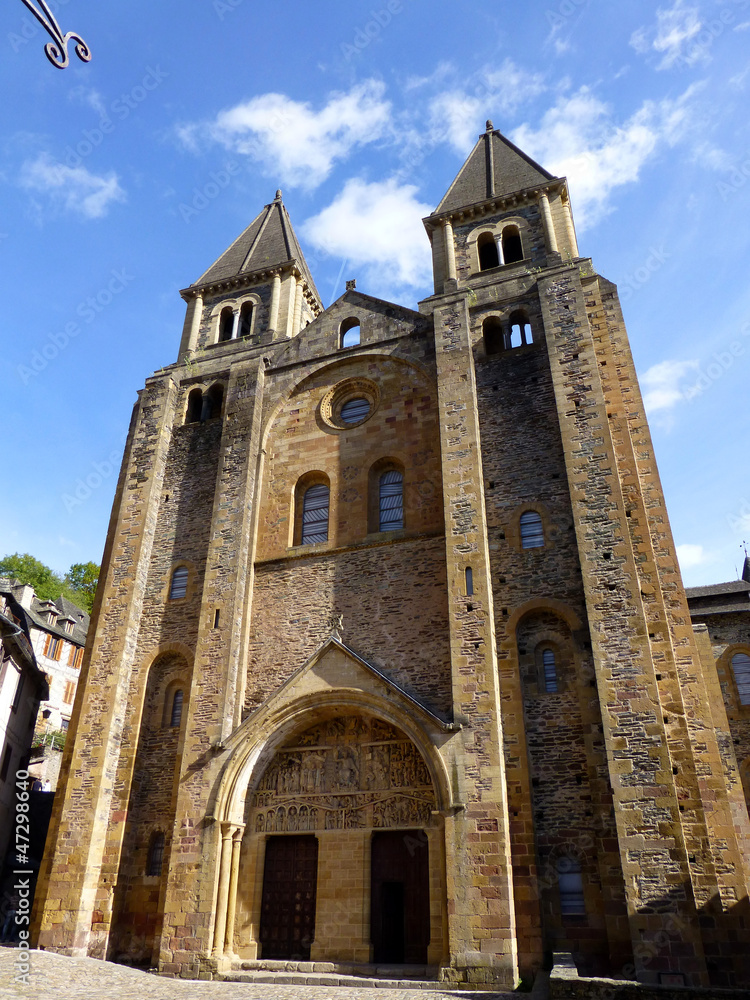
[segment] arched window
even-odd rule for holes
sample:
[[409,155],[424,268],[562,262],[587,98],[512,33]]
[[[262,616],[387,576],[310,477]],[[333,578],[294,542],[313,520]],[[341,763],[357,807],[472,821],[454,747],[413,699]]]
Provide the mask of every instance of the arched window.
[[403,474],[396,470],[389,470],[382,474],[379,481],[379,531],[386,531],[397,530],[403,528]]
[[330,493],[328,485],[319,483],[309,487],[304,494],[302,516],[301,544],[314,544],[326,542],[328,538],[329,505]]
[[176,600],[186,597],[188,578],[189,573],[187,567],[181,566],[175,569],[172,575],[169,596],[169,600]]
[[195,388],[190,393],[188,397],[188,405],[187,409],[186,422],[190,423],[199,421],[201,418],[203,398],[201,389]]
[[496,243],[493,233],[485,232],[480,235],[477,242],[480,270],[486,270],[498,267],[500,262]]
[[234,310],[230,307],[226,307],[221,311],[219,323],[219,342],[225,342],[231,340],[234,328]]
[[547,648],[542,651],[542,663],[544,679],[544,685],[547,692],[557,693],[559,689],[558,686],[557,667],[555,653],[551,648]]
[[252,326],[253,310],[254,302],[247,301],[242,304],[240,312],[239,331],[239,337],[244,338],[250,335]]
[[502,234],[502,247],[504,262],[507,264],[520,261],[524,259],[522,243],[518,227],[514,225],[504,227]]
[[483,325],[483,335],[486,355],[493,355],[501,353],[504,348],[504,336],[502,326],[500,321],[497,317],[491,316],[484,320]]
[[179,728],[181,721],[184,697],[184,693],[182,689],[178,689],[173,693],[170,717],[170,728]]
[[583,883],[580,865],[576,859],[568,857],[558,858],[557,868],[561,916],[585,915]]
[[746,653],[741,652],[735,654],[732,658],[732,668],[736,685],[738,690],[739,700],[741,705],[750,705],[750,656]]
[[205,420],[220,416],[223,403],[223,388],[221,384],[214,384],[208,391],[204,397],[201,420]]
[[157,877],[161,875],[162,871],[163,860],[165,844],[165,835],[161,832],[157,832],[152,835],[149,847],[146,872],[146,875],[150,877]]
[[511,348],[519,347],[524,345],[533,343],[533,338],[531,326],[526,315],[523,311],[517,311],[512,314],[510,318],[511,333],[510,340],[510,344]]
[[520,518],[520,533],[522,548],[526,549],[545,546],[542,520],[540,515],[533,511],[525,511]]
[[350,347],[357,346],[361,343],[361,330],[360,321],[356,318],[352,317],[343,321],[340,327],[340,343],[339,345],[341,349]]

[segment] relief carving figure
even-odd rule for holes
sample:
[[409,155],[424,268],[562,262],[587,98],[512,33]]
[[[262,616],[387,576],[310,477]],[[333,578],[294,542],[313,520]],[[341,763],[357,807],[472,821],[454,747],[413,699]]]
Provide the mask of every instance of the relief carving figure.
[[417,748],[388,723],[351,716],[331,720],[316,726],[297,736],[279,752],[264,774],[249,804],[257,815],[248,817],[249,827],[259,833],[376,828],[429,824],[435,804],[429,773]]

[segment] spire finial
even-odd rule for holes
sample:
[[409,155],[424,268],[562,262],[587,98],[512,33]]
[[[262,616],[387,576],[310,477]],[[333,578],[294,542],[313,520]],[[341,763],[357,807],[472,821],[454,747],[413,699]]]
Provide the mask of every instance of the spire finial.
[[275,196],[275,201],[281,201],[282,199],[282,191],[281,189],[277,189]]
[[494,131],[494,128],[492,120],[488,119],[486,121],[486,132],[490,132]]
[[750,583],[750,556],[748,556],[748,544],[744,539],[741,545],[744,549],[745,557],[744,565],[743,567],[742,580]]

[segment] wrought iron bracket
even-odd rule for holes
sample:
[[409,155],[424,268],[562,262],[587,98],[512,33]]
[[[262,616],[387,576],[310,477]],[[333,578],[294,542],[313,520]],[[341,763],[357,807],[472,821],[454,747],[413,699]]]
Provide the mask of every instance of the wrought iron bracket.
[[76,55],[84,62],[89,62],[91,58],[91,52],[87,44],[78,33],[74,32],[63,33],[46,0],[36,0],[41,10],[37,9],[33,0],[21,0],[27,8],[54,40],[45,45],[45,54],[54,67],[64,69],[69,65],[68,44],[72,41],[76,42],[75,49]]

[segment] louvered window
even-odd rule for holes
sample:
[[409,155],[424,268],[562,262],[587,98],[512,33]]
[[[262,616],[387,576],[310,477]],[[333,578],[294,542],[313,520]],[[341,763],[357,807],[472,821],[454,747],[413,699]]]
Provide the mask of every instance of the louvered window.
[[544,546],[544,537],[542,519],[538,513],[532,511],[528,511],[521,515],[520,522],[520,528],[522,547],[525,549]]
[[184,598],[186,596],[188,577],[188,569],[185,567],[179,567],[173,572],[169,597],[173,600]]
[[317,484],[308,488],[304,495],[303,506],[301,544],[314,544],[326,542],[328,538],[329,498],[329,487],[324,484]]
[[548,692],[558,692],[558,684],[555,654],[552,649],[545,649],[542,654],[542,659],[544,675],[545,690]]
[[357,398],[348,401],[341,407],[340,414],[341,421],[347,424],[352,424],[357,423],[365,418],[371,410],[371,403],[365,398]]
[[399,471],[393,470],[384,473],[380,478],[379,487],[379,531],[385,531],[397,530],[403,528],[403,476]]
[[750,656],[745,653],[737,653],[732,658],[732,667],[741,705],[750,705]]
[[149,849],[146,875],[152,877],[157,877],[161,875],[162,870],[165,841],[165,837],[163,833],[157,833],[152,837]]
[[585,914],[585,907],[582,876],[579,863],[574,859],[565,857],[558,860],[557,867],[561,914],[565,916],[580,915]]
[[172,702],[170,721],[170,727],[175,728],[179,728],[181,721],[184,694],[182,690],[177,690],[174,694]]

